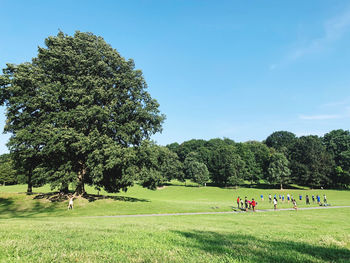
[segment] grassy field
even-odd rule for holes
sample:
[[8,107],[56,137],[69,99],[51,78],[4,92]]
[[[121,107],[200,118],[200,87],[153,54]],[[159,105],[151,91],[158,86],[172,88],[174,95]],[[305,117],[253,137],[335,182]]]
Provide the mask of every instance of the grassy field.
[[[232,207],[237,195],[258,198],[261,193],[266,197],[269,193],[278,195],[281,190],[241,189],[222,189],[214,187],[199,188],[195,187],[170,186],[154,191],[147,190],[137,186],[124,193],[102,197],[90,196],[94,200],[76,199],[74,211],[67,211],[67,201],[50,202],[50,198],[55,198],[48,187],[33,190],[44,194],[24,195],[25,186],[0,186],[0,262],[350,262],[350,208],[322,210],[283,211],[260,213],[178,216],[121,218],[87,217],[95,215],[142,214],[205,211],[232,211]],[[326,194],[331,205],[350,205],[350,191],[316,190],[285,190],[291,194]],[[258,208],[273,208],[269,201],[259,202]],[[93,189],[88,189],[89,193],[96,194]],[[278,206],[291,207],[291,203]],[[306,206],[303,201],[299,206]]]
[[[28,196],[24,193],[26,189],[25,185],[10,186],[0,187],[0,218],[27,217],[70,216],[68,217],[81,216],[114,215],[188,212],[225,211],[231,211],[236,205],[237,196],[243,197],[254,198],[258,201],[257,209],[264,209],[273,208],[272,204],[268,202],[268,194],[290,194],[296,197],[300,194],[303,195],[303,200],[298,202],[298,207],[304,207],[317,206],[317,204],[305,205],[305,196],[307,193],[311,197],[312,194],[327,195],[328,202],[332,205],[350,205],[350,191],[320,190],[282,190],[245,188],[233,189],[226,189],[215,187],[186,187],[179,185],[169,186],[153,191],[137,186],[132,187],[125,193],[109,194],[102,191],[98,197],[95,189],[87,187],[87,192],[92,194],[89,199],[79,198],[75,201],[75,209],[72,211],[67,211],[68,201],[54,202],[50,201],[50,199],[56,200],[57,194],[51,194],[49,186],[33,189],[37,194]],[[279,202],[278,208],[290,208],[293,204],[286,202]],[[260,194],[263,194],[265,201],[260,201]]]

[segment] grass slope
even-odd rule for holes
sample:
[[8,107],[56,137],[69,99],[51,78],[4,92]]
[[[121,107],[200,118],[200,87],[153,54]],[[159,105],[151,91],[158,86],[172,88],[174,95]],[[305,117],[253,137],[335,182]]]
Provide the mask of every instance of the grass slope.
[[[67,200],[55,202],[49,200],[56,197],[47,186],[33,190],[44,194],[25,195],[25,186],[12,186],[0,187],[0,262],[350,262],[350,208],[322,210],[284,211],[261,213],[153,217],[119,218],[88,218],[95,215],[142,214],[161,213],[215,211],[231,211],[237,195],[257,198],[263,193],[266,199],[268,194],[289,193],[295,195],[326,194],[331,205],[350,205],[350,191],[316,190],[268,190],[244,188],[238,189],[224,189],[213,187],[199,188],[176,185],[153,191],[134,186],[128,192],[102,197],[91,196],[90,200],[79,198],[75,201],[75,210],[67,211]],[[273,208],[268,201],[259,202],[258,209]],[[278,207],[291,207],[291,204],[285,203]],[[88,188],[89,193],[96,194],[95,190]],[[299,207],[306,206],[303,202],[299,203]]]
[[[317,204],[305,205],[305,195],[309,193],[310,199],[312,194],[327,195],[328,202],[334,205],[350,205],[350,191],[320,190],[283,190],[243,188],[235,189],[226,189],[215,187],[186,187],[179,185],[173,185],[154,191],[137,186],[132,187],[126,193],[112,194],[101,192],[101,196],[97,196],[97,191],[91,188],[87,188],[88,193],[96,195],[89,199],[79,198],[75,201],[75,209],[72,211],[67,211],[68,201],[56,202],[52,202],[49,200],[58,196],[51,194],[48,186],[38,188],[33,190],[38,193],[47,193],[45,194],[36,194],[28,196],[24,193],[26,188],[24,185],[10,186],[0,187],[0,218],[27,217],[58,216],[85,216],[108,215],[139,214],[188,212],[231,211],[236,206],[236,196],[254,198],[258,201],[257,209],[264,209],[273,208],[272,204],[268,202],[268,193],[287,196],[287,192],[295,197],[302,193],[304,200],[298,202],[298,207],[304,207],[317,206]],[[279,202],[278,208],[290,208],[293,204],[286,202]],[[260,194],[265,196],[265,201],[260,201]]]

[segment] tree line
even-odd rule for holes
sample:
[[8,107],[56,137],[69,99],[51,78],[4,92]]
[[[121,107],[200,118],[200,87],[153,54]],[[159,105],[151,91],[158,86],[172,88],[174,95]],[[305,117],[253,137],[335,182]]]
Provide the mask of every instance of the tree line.
[[[177,154],[183,169],[183,178],[176,179],[190,179],[200,184],[208,182],[221,186],[235,186],[247,183],[255,184],[263,182],[279,185],[282,189],[284,185],[294,184],[311,187],[346,188],[350,186],[350,134],[348,130],[337,129],[330,132],[321,137],[313,135],[298,137],[289,131],[278,131],[273,133],[262,142],[252,141],[237,143],[230,139],[192,140],[180,144],[174,143],[167,145],[168,149]],[[208,170],[209,175],[193,177],[193,166],[204,165],[203,170]]]
[[[252,184],[267,183],[273,185],[277,185],[282,188],[287,185],[294,184],[316,188],[348,188],[350,184],[350,131],[340,129],[329,132],[322,137],[312,135],[297,137],[293,133],[285,131],[278,131],[273,133],[262,142],[256,141],[250,141],[242,143],[237,143],[228,138],[207,140],[195,139],[184,142],[180,144],[175,142],[166,146],[161,146],[148,141],[139,152],[138,159],[141,164],[136,181],[146,188],[154,189],[175,179],[183,182],[190,180],[200,185],[210,184],[225,187]],[[0,165],[1,181],[9,183],[24,182],[26,178],[15,171],[10,155],[6,154],[0,157]],[[43,180],[41,184],[47,182]]]

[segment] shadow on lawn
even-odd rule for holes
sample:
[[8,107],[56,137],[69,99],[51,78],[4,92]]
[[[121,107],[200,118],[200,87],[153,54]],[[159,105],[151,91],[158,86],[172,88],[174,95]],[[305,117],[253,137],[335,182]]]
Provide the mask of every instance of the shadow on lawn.
[[335,246],[329,247],[318,245],[313,245],[306,243],[290,241],[274,241],[258,238],[250,235],[238,234],[221,234],[214,232],[195,231],[191,232],[174,231],[174,233],[178,234],[189,240],[189,242],[181,242],[180,246],[191,247],[198,249],[211,254],[220,255],[225,255],[226,260],[228,256],[230,260],[250,262],[284,262],[288,263],[301,262],[349,262],[350,256],[350,250]]
[[[91,194],[85,193],[82,197],[86,199],[90,202],[93,202],[97,200],[110,199],[117,201],[132,202],[149,202],[149,200],[145,199],[134,198],[132,197],[119,196],[101,195]],[[47,199],[51,201],[52,202],[60,202],[68,200],[72,193],[68,194],[63,194],[59,192],[52,192],[50,193],[42,193],[37,195],[32,199]]]
[[[259,183],[260,184],[243,184],[238,187],[242,188],[246,188],[263,189],[279,189],[280,187],[280,185],[267,184],[263,184]],[[306,189],[302,186],[290,185],[284,185],[284,190],[303,190]]]
[[90,202],[93,202],[97,200],[110,199],[117,201],[132,202],[150,202],[149,200],[145,199],[136,198],[123,196],[116,196],[102,195],[88,194],[84,194],[86,195],[82,196]]
[[13,198],[0,198],[0,218],[12,218],[16,217],[19,218],[26,217],[24,218],[31,217],[32,217],[38,214],[54,212],[57,208],[57,204],[53,204],[47,205],[44,204],[39,201],[35,201],[32,206],[27,208],[23,208],[18,205]]

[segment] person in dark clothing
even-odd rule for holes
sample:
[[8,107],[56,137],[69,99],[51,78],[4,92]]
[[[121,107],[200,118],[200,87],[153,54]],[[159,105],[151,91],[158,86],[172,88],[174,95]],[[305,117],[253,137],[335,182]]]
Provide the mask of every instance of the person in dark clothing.
[[306,195],[306,205],[309,205],[310,203],[309,197],[310,196]]

